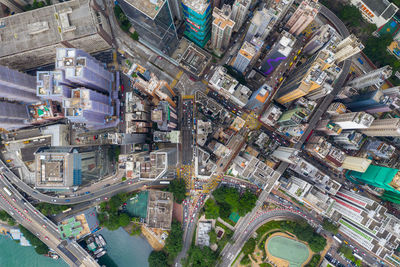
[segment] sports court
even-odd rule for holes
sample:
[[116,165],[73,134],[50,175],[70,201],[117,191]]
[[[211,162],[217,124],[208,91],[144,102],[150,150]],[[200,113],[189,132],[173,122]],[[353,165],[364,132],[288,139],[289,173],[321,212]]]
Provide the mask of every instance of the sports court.
[[149,192],[147,191],[142,191],[127,201],[126,209],[130,216],[146,219],[147,215],[148,196]]
[[296,267],[300,267],[306,262],[307,262],[310,256],[309,248],[304,244],[293,239],[280,235],[272,235],[267,241],[267,251],[269,258],[274,261],[273,256],[275,257],[284,261],[278,265],[283,266]]

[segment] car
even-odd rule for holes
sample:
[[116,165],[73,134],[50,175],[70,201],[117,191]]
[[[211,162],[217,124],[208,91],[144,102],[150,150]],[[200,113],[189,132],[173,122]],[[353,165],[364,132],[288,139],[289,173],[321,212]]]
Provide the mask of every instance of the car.
[[57,200],[56,199],[52,199],[52,202],[57,202]]
[[15,202],[16,202],[16,199],[14,198],[11,199]]
[[47,240],[49,240],[49,238],[47,236],[43,237]]
[[44,223],[43,226],[42,224],[43,228],[47,228],[47,227]]
[[28,213],[28,210],[26,209],[22,210],[26,213]]
[[104,197],[104,200],[108,200],[108,197]]

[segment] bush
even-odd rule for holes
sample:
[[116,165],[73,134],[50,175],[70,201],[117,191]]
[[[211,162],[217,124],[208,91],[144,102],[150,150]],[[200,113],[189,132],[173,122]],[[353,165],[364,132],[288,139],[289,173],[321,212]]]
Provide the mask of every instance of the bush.
[[53,215],[51,214],[56,214],[60,213],[65,210],[71,207],[72,206],[64,205],[55,205],[47,203],[41,202],[35,206],[40,212],[46,216]]
[[165,252],[163,251],[155,251],[153,250],[150,254],[148,258],[149,266],[152,267],[166,267],[170,266],[167,264],[167,256]]
[[0,210],[0,220],[6,222],[7,222],[8,225],[13,226],[16,224],[16,223],[15,219],[10,216],[6,211],[2,210]]
[[21,232],[24,236],[34,248],[37,254],[43,255],[48,253],[49,249],[45,243],[44,243],[37,237],[28,230],[21,225],[19,225],[19,228]]
[[114,11],[115,17],[118,21],[121,29],[125,32],[129,32],[130,27],[131,29],[131,24],[126,16],[123,12],[119,5],[115,5],[114,7]]
[[205,267],[216,266],[216,262],[218,257],[218,254],[210,249],[210,248],[206,246],[202,247],[196,246],[192,246],[189,251],[188,254],[187,266],[203,266]]
[[332,234],[337,234],[338,232],[338,226],[337,226],[331,222],[326,218],[324,218],[323,223],[322,225],[325,230],[334,233]]
[[170,233],[165,242],[165,246],[164,248],[165,250],[168,254],[168,263],[172,264],[174,260],[181,250],[182,250],[183,246],[183,232],[181,224],[177,221],[173,221],[171,226],[171,230]]
[[252,238],[250,238],[244,245],[242,249],[242,252],[246,255],[248,255],[254,252],[256,244],[256,239]]
[[139,39],[139,35],[135,30],[135,32],[130,34],[130,36],[133,40],[138,41]]
[[214,200],[214,199],[209,198],[205,203],[205,205],[204,207],[206,219],[217,219],[219,216],[219,207]]
[[317,267],[319,263],[321,258],[320,254],[317,254],[313,255],[313,256],[310,261],[306,266],[307,267]]
[[168,186],[167,191],[173,193],[174,198],[177,203],[182,203],[186,196],[186,185],[184,180],[182,179],[173,179]]
[[251,261],[249,257],[249,255],[246,255],[241,259],[240,264],[242,265],[246,265],[251,263]]
[[232,212],[238,212],[239,216],[243,216],[254,208],[257,198],[253,193],[247,190],[241,196],[236,188],[224,187],[225,186],[217,188],[212,194],[220,207],[220,218],[227,219]]

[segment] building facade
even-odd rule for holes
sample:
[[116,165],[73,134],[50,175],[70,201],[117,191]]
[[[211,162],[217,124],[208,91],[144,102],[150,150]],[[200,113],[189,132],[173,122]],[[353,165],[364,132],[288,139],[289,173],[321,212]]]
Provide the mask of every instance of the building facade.
[[290,33],[294,35],[299,35],[314,19],[317,15],[319,11],[320,6],[319,8],[318,0],[303,0],[292,16],[291,16],[286,25],[286,28],[288,28]]
[[350,81],[347,85],[357,89],[361,89],[370,86],[377,86],[379,89],[386,79],[388,79],[392,74],[392,69],[391,67],[387,65],[387,66],[371,71]]
[[235,69],[242,73],[245,72],[246,69],[251,63],[254,59],[258,51],[257,50],[255,46],[250,43],[246,41],[245,41],[242,46],[237,55],[234,63],[233,66]]
[[340,125],[343,130],[354,129],[364,129],[369,128],[374,121],[375,120],[373,116],[367,113],[363,112],[352,112],[350,113],[346,113],[338,115],[332,116],[331,121],[334,123]]
[[199,46],[203,48],[210,38],[211,34],[211,23],[212,19],[211,10],[211,4],[209,0],[194,0],[196,1],[188,0],[184,0],[181,2],[185,21],[185,36]]
[[248,0],[235,0],[235,1],[232,6],[232,14],[231,19],[235,22],[234,31],[236,32],[240,29],[247,18],[249,9],[252,1]]
[[361,131],[364,134],[368,136],[400,136],[400,118],[394,118],[392,119],[382,119],[374,120],[370,127]]
[[214,52],[218,55],[222,55],[223,52],[228,48],[235,23],[231,18],[231,13],[232,13],[230,5],[223,5],[221,9],[215,7],[213,11],[213,17],[214,19],[212,25],[212,33],[211,42]]
[[3,66],[0,66],[0,97],[5,98],[9,100],[22,101],[28,103],[32,103],[37,101],[40,99],[36,96],[35,81],[35,77],[28,75],[24,73],[13,70]]

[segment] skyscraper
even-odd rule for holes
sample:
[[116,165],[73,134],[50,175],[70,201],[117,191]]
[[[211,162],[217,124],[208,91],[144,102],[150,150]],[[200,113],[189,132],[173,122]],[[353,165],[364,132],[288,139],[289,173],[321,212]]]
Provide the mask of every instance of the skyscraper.
[[223,52],[228,48],[232,32],[235,22],[230,19],[231,15],[231,7],[228,5],[223,5],[222,9],[215,7],[213,11],[213,17],[214,19],[212,25],[212,37],[211,42],[214,52],[218,55],[222,55]]
[[318,3],[318,0],[303,0],[292,16],[290,18],[286,25],[286,28],[288,28],[290,33],[294,35],[299,35],[314,19],[317,15],[320,7]]
[[351,113],[346,113],[338,115],[332,116],[331,121],[334,123],[340,125],[343,130],[352,129],[364,129],[369,128],[374,121],[375,120],[373,116],[367,113],[363,112],[349,112]]
[[354,130],[350,130],[348,131],[344,131],[342,132],[338,135],[333,137],[335,143],[341,145],[344,149],[353,150],[359,150],[365,141],[366,139],[364,135]]
[[268,75],[272,74],[275,70],[291,53],[296,40],[291,34],[285,31],[282,31],[279,41],[275,42],[270,50],[263,60],[261,64],[260,70],[264,75]]
[[66,99],[71,97],[71,88],[72,84],[65,79],[65,72],[61,71],[36,71],[37,77],[37,96],[43,99],[55,100],[61,102]]
[[200,47],[204,47],[210,38],[211,24],[211,4],[209,0],[182,0],[182,4],[183,12],[185,19],[185,36],[195,43]]
[[374,90],[376,91],[371,91],[366,93],[351,97],[350,102],[346,104],[347,108],[353,111],[365,111],[370,113],[385,112],[392,111],[390,110],[399,108],[400,102],[399,98],[396,96],[391,96],[385,95],[383,91],[379,90]]
[[308,55],[311,55],[315,53],[322,48],[328,44],[328,42],[334,39],[338,38],[338,34],[334,28],[328,24],[326,24],[321,26],[318,30],[313,33],[304,47],[303,52],[304,53]]
[[281,126],[295,126],[299,124],[306,118],[309,113],[305,108],[298,107],[287,111],[282,114],[277,123]]
[[174,17],[180,18],[180,12],[178,1],[174,0],[120,0],[119,4],[126,15],[139,35],[141,41],[145,43],[151,48],[168,56],[172,55],[179,42],[174,22]]
[[253,60],[258,52],[255,46],[250,43],[246,41],[243,44],[236,57],[233,67],[240,72],[243,73],[249,65]]
[[333,54],[330,51],[324,50],[313,56],[300,66],[295,69],[284,82],[278,91],[276,101],[282,104],[287,103],[306,95],[310,92],[322,87],[325,83],[332,85],[341,70],[334,64]]
[[35,77],[8,68],[0,65],[0,97],[5,98],[10,100],[21,101],[28,103],[37,102],[39,99],[36,95],[36,90],[35,86],[36,84]]
[[368,136],[400,136],[400,118],[393,118],[391,119],[382,119],[374,120],[374,121],[368,129],[363,129],[362,132],[363,133]]
[[267,84],[263,84],[258,90],[253,93],[246,105],[245,108],[251,110],[256,111],[261,110],[272,92],[273,88]]
[[306,95],[306,98],[310,100],[316,100],[326,96],[326,95],[330,94],[333,89],[333,87],[329,84],[324,84],[323,86],[313,91]]
[[20,128],[29,125],[28,119],[29,119],[27,107],[25,104],[17,103],[12,103],[4,101],[0,101],[0,128],[7,130],[11,130]]
[[350,57],[360,52],[360,51],[364,49],[364,46],[358,38],[353,34],[351,34],[339,43],[336,47],[334,56],[337,63],[341,62]]
[[342,168],[362,173],[366,171],[372,162],[372,160],[365,158],[358,157],[346,156],[345,160],[343,161]]
[[109,23],[108,16],[102,7],[104,5],[102,0],[77,0],[63,2],[33,10],[28,13],[22,13],[2,18],[5,26],[0,28],[0,65],[8,66],[15,69],[23,70],[30,69],[35,67],[54,63],[54,57],[56,52],[56,48],[63,47],[75,47],[83,50],[89,53],[93,53],[106,50],[112,48],[112,37],[111,28]]
[[65,75],[65,79],[71,83],[81,86],[97,90],[103,93],[110,93],[113,80],[113,74],[106,69],[104,64],[98,61],[84,51],[73,48],[58,48],[56,56],[56,69],[64,71]]
[[258,36],[260,37],[264,40],[267,36],[275,24],[277,20],[277,16],[275,14],[274,10],[270,9],[268,9],[264,7],[260,10],[256,10],[252,19],[251,20],[250,25],[247,31],[245,39],[247,41],[251,40],[254,36]]
[[65,112],[65,117],[69,119],[71,122],[78,123],[85,123],[88,128],[100,128],[106,124],[106,119],[113,114],[113,109],[111,105],[111,99],[110,97],[90,89],[84,88],[78,88],[71,91],[72,97],[63,101],[63,105]]
[[234,30],[235,32],[239,30],[245,21],[247,17],[249,8],[250,8],[251,0],[235,0],[235,1],[232,6],[232,14],[231,18],[235,23]]
[[300,161],[300,157],[298,156],[299,152],[299,150],[293,148],[280,146],[280,147],[273,152],[272,156],[282,161],[292,164],[296,164]]
[[378,87],[379,88],[384,82],[384,81],[392,75],[392,69],[388,64],[387,66],[377,69],[358,77],[352,80],[348,83],[348,85],[357,89],[361,89],[370,86],[374,85]]

